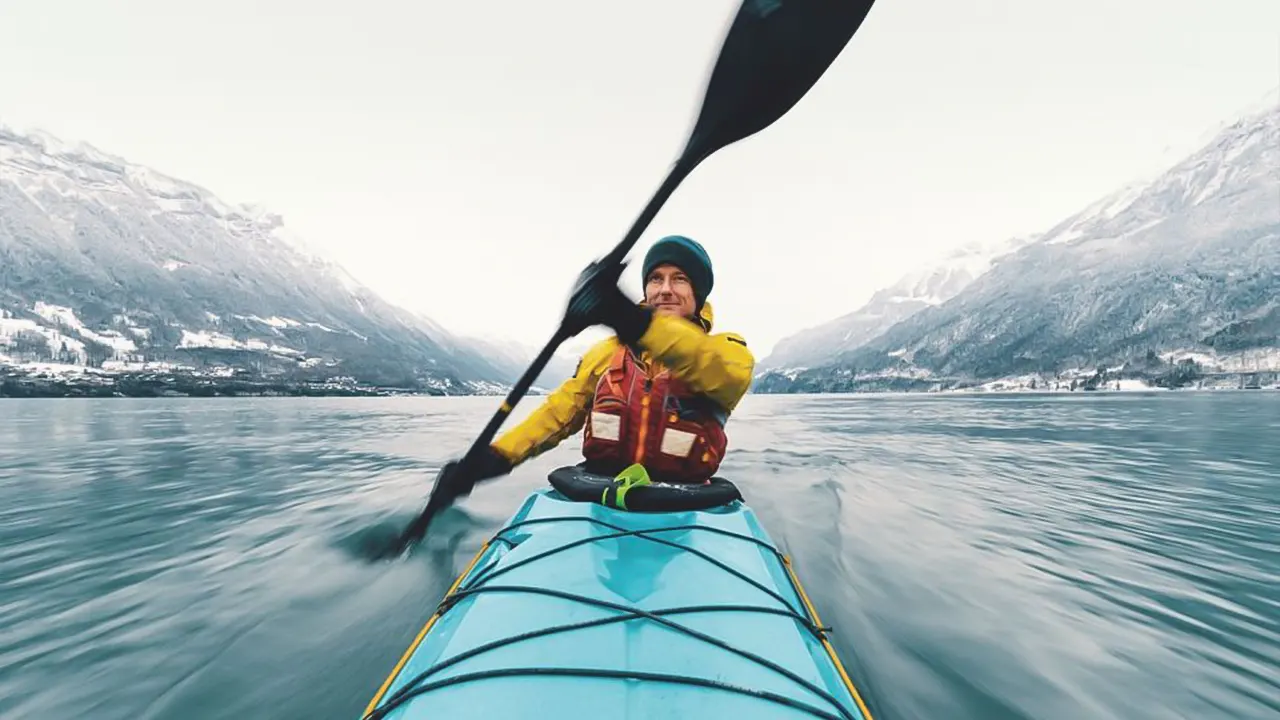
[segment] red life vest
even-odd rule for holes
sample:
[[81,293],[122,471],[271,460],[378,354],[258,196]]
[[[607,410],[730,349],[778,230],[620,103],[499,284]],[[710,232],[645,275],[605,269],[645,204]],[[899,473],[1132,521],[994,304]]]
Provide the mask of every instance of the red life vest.
[[655,481],[698,483],[706,482],[716,473],[727,447],[727,437],[723,428],[728,415],[710,399],[695,392],[664,368],[654,377],[640,367],[631,351],[625,346],[620,346],[598,381],[586,426],[582,451],[588,467],[611,475],[634,463],[641,463]]

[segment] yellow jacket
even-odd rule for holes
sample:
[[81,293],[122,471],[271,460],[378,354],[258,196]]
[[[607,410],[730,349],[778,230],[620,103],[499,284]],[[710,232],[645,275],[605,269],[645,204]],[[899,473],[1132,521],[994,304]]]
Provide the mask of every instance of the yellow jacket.
[[[750,386],[755,360],[741,335],[733,333],[710,334],[714,315],[709,302],[704,302],[698,323],[674,316],[655,314],[648,329],[637,343],[642,352],[640,360],[651,367],[656,361],[695,390],[717,402],[727,414],[733,411]],[[618,338],[611,336],[596,344],[584,354],[574,374],[545,399],[529,416],[494,441],[492,447],[515,465],[549,450],[582,428],[592,403],[597,384],[618,346]]]

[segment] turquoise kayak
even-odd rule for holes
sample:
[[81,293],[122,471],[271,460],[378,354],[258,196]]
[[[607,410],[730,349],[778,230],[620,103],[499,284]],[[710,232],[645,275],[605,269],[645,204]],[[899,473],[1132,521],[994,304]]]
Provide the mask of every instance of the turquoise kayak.
[[[475,718],[589,718],[596,720],[647,718],[731,718],[738,720],[801,718],[870,719],[870,713],[829,642],[817,614],[791,568],[790,559],[777,550],[751,510],[725,481],[717,479],[717,488],[631,487],[615,502],[617,482],[571,466],[551,473],[552,487],[532,492],[503,528],[488,541],[465,568],[369,704],[363,717],[408,720]],[[639,510],[638,506],[672,505],[697,506],[699,492],[716,505],[697,509]],[[724,503],[726,485],[737,498]]]

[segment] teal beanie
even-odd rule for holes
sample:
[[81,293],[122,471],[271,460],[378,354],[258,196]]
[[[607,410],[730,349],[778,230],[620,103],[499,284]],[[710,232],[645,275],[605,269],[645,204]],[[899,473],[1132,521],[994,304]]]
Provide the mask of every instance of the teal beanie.
[[684,236],[672,235],[658,240],[647,252],[643,260],[641,283],[643,287],[653,269],[659,265],[669,263],[678,267],[688,276],[692,285],[697,311],[701,309],[714,285],[714,276],[710,259],[703,247],[695,241]]

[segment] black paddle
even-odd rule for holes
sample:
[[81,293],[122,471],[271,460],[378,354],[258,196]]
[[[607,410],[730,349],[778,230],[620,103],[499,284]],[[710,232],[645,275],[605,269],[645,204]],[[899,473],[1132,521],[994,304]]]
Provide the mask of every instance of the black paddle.
[[[674,190],[703,160],[718,150],[768,127],[793,107],[808,92],[843,49],[871,10],[874,0],[743,0],[724,41],[706,87],[701,112],[685,147],[666,178],[622,240],[608,255],[588,268],[579,279],[579,287],[602,273],[616,272],[629,251]],[[564,322],[528,368],[460,462],[462,467],[473,466],[512,410],[544,368],[558,347],[576,333]],[[422,537],[436,512],[454,500],[437,491],[442,486],[437,482],[423,511],[388,551],[395,556]]]

